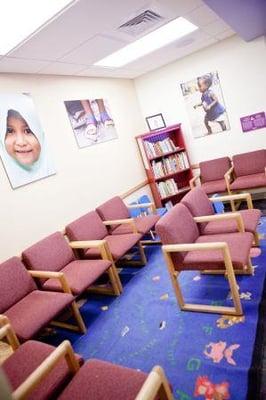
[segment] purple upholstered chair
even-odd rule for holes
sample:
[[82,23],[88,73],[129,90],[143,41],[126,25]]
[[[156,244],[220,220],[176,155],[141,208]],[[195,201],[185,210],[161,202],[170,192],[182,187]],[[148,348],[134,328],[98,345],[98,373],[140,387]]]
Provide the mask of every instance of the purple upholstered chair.
[[191,188],[195,187],[195,183],[196,179],[200,178],[201,184],[202,189],[209,195],[219,193],[227,192],[227,188],[226,183],[224,176],[231,166],[230,157],[223,157],[220,158],[202,162],[199,163],[200,175],[196,175],[195,177],[191,179],[190,184]]
[[[114,224],[113,220],[133,220],[138,231],[142,236],[148,234],[154,227],[160,216],[152,213],[152,214],[140,216],[136,218],[131,219],[128,207],[138,207],[140,208],[151,207],[153,203],[141,204],[136,204],[127,206],[119,196],[116,196],[107,201],[96,208],[97,212],[101,218],[106,224],[110,225],[109,232],[114,235],[127,234],[132,232],[132,228],[128,223],[118,224]],[[152,211],[156,210],[153,206]]]
[[[163,244],[162,248],[165,256],[168,268],[174,289],[180,308],[187,311],[210,312],[235,315],[242,315],[242,309],[235,277],[234,269],[245,273],[252,274],[252,268],[249,255],[253,238],[252,234],[248,232],[219,234],[213,235],[200,235],[197,225],[187,207],[183,204],[179,203],[170,210],[166,215],[162,217],[156,225],[156,231],[161,238]],[[178,283],[177,278],[181,271],[192,270],[198,270],[203,271],[207,269],[209,271],[227,273],[229,283],[233,299],[234,307],[212,306],[192,304],[186,304],[182,295],[181,289]]]
[[33,341],[29,341],[20,346],[10,324],[4,323],[0,329],[0,339],[6,336],[14,352],[2,365],[2,371],[9,384],[10,394],[10,399],[46,400],[50,399],[71,400],[82,400],[87,399],[100,400],[104,399],[113,400],[121,399],[128,400],[173,400],[173,398],[169,384],[162,368],[158,366],[153,368],[149,375],[143,372],[113,364],[109,362],[93,359],[88,361],[80,367],[83,361],[79,356],[74,354],[70,342],[66,341],[62,342],[56,349],[49,345]]
[[[28,272],[19,258],[14,257],[0,264],[0,314],[3,314],[9,318],[20,341],[23,342],[30,339],[35,336],[67,307],[70,307],[77,321],[79,329],[84,332],[85,328],[77,306],[71,293],[62,293],[38,290],[36,285],[31,275],[35,273]],[[49,273],[43,272],[42,278],[48,277]]]
[[[22,258],[27,268],[31,270],[60,272],[64,276],[71,293],[77,297],[93,285],[100,276],[106,272],[108,274],[112,287],[112,294],[120,295],[119,283],[117,281],[115,268],[110,260],[106,259],[90,260],[80,260],[76,259],[72,249],[64,236],[59,231],[52,234],[23,251]],[[61,286],[59,280],[52,278],[41,282],[43,290],[59,291],[63,291],[62,284]],[[104,251],[104,243],[87,243],[87,246],[94,246],[98,252]]]
[[[140,242],[141,234],[136,232],[113,235],[109,234],[107,229],[100,217],[96,211],[91,211],[78,219],[67,225],[65,229],[68,237],[71,241],[78,241],[76,247],[82,249],[80,256],[85,259],[96,259],[100,257],[99,249],[91,248],[85,243],[89,240],[101,240],[105,242],[108,254],[113,261],[115,262],[122,258],[133,246],[138,245],[140,252],[142,265],[146,263],[146,259],[143,248]],[[71,246],[75,246],[74,242]],[[82,241],[85,241],[83,244]]]
[[233,157],[233,170],[231,171],[234,175],[235,179],[230,185],[230,191],[238,191],[251,189],[255,188],[266,187],[266,149],[256,151],[235,155]]
[[[13,329],[6,317],[0,316],[0,340],[5,338],[11,347],[12,353],[8,358],[3,361],[1,368],[5,376],[14,395],[15,392],[24,381],[54,352],[55,348],[52,346],[38,341],[30,340],[20,345]],[[54,367],[53,372],[49,374],[38,384],[36,388],[31,390],[31,393],[27,396],[27,400],[43,400],[54,399],[65,387],[70,380],[72,376],[67,363],[65,359],[61,359]],[[78,364],[83,364],[83,360],[79,355],[75,355]]]
[[194,217],[212,216],[209,221],[202,222],[196,221],[199,222],[199,229],[201,234],[211,235],[213,234],[238,232],[237,213],[225,213],[220,216],[215,215],[212,204],[217,201],[229,201],[233,199],[237,200],[247,200],[249,209],[239,211],[243,221],[245,231],[250,232],[254,235],[254,240],[257,246],[259,243],[259,238],[256,230],[261,215],[261,211],[253,208],[251,197],[248,193],[242,195],[217,197],[209,199],[205,192],[202,188],[194,188],[184,196],[181,202],[186,206]]

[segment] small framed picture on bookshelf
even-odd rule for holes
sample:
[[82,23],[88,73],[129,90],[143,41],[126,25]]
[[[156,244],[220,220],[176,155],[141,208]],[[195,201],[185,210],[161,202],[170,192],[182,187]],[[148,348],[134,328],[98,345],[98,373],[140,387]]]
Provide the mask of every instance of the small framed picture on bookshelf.
[[161,129],[166,127],[166,126],[162,113],[147,117],[146,116],[146,121],[150,131]]

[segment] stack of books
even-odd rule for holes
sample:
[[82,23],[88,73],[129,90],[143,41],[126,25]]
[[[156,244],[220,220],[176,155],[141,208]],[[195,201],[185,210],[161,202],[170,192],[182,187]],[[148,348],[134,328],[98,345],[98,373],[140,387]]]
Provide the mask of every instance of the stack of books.
[[146,140],[144,140],[144,144],[147,154],[149,158],[153,158],[176,150],[179,148],[174,145],[174,144],[172,140],[168,137],[160,141],[153,142]]
[[156,161],[152,161],[152,169],[156,179],[185,169],[189,168],[189,165],[186,153],[184,152],[180,152],[180,153],[168,156],[167,158],[164,158],[160,161],[154,162]]
[[173,180],[175,179],[168,179],[168,180],[161,182],[157,184],[160,194],[161,198],[164,198],[175,194],[178,193],[178,188],[176,182]]

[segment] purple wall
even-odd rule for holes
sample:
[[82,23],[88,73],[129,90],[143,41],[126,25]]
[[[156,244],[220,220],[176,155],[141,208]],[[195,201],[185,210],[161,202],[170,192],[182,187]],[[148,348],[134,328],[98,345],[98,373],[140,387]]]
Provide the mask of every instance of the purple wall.
[[248,41],[252,40],[259,36],[266,35],[266,0],[203,0],[206,5],[208,6],[236,32],[240,36],[245,40]]

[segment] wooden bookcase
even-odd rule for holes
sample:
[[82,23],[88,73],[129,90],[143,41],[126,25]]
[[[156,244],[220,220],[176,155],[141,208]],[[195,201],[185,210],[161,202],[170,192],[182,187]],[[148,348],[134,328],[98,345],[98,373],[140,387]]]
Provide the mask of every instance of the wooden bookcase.
[[188,157],[180,123],[169,127],[139,135],[136,138],[142,159],[154,199],[156,207],[170,206],[178,203],[185,194],[190,190],[189,185],[189,181],[193,176]]

